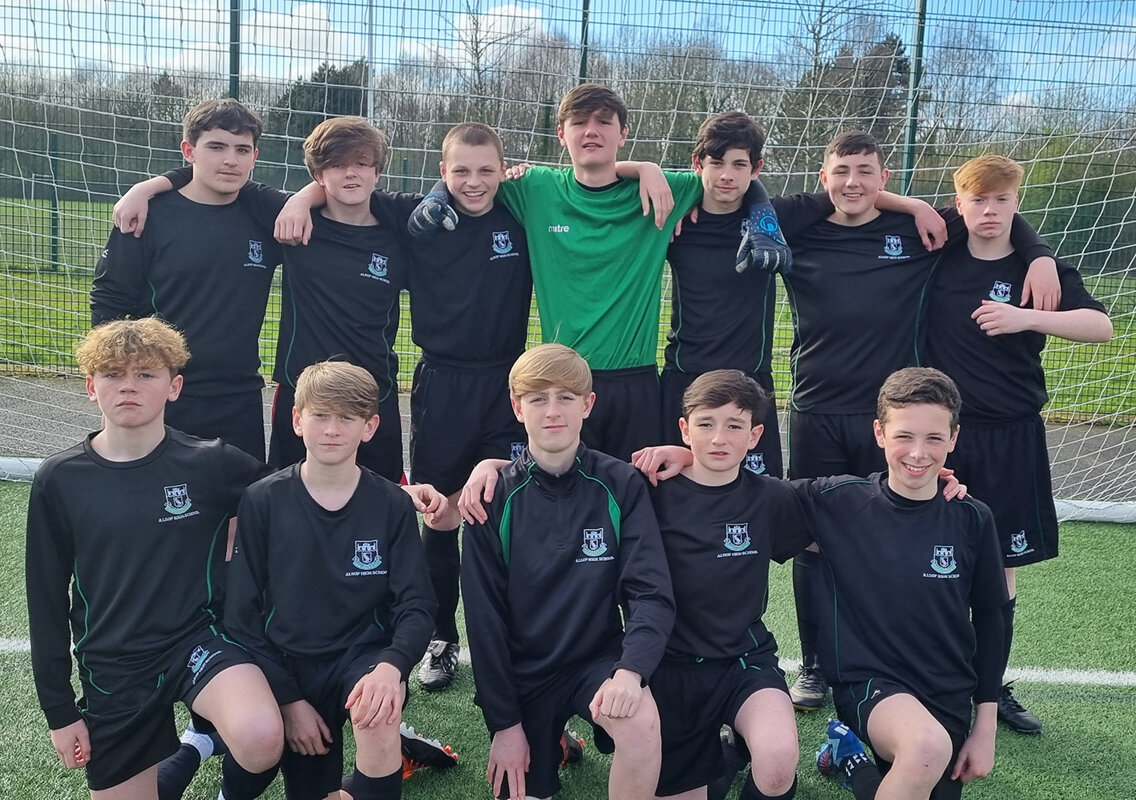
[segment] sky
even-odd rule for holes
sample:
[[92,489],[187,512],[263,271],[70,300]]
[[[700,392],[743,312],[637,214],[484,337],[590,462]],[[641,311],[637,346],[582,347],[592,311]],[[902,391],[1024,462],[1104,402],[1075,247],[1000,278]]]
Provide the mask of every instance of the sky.
[[[441,58],[456,67],[468,63],[465,44],[478,35],[493,49],[517,45],[549,31],[579,42],[581,1],[493,3],[489,0],[290,2],[282,0],[241,0],[242,74],[288,80],[308,75],[322,62],[344,63],[370,57],[380,70],[406,57]],[[1012,106],[1027,105],[1048,89],[1070,85],[1090,87],[1102,92],[1136,93],[1136,3],[1126,0],[926,0],[928,58],[953,41],[952,54],[981,60],[989,53],[974,46],[996,50],[1002,100]],[[31,0],[0,7],[0,72],[27,65],[60,72],[82,69],[119,73],[143,70],[191,70],[221,74],[228,73],[229,0]],[[817,3],[792,0],[591,0],[590,35],[593,44],[620,40],[626,48],[699,31],[735,58],[753,57],[786,65],[804,57],[808,25],[818,23]],[[882,31],[897,31],[913,52],[916,0],[827,0],[825,7],[837,13],[821,27],[854,33],[848,8],[879,19]],[[633,33],[637,42],[627,43],[626,34]]]

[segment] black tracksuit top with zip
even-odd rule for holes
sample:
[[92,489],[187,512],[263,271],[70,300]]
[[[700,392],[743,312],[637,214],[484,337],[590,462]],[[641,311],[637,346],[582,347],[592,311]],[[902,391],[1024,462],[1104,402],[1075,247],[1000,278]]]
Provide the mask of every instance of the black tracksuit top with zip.
[[628,669],[648,680],[662,657],[674,620],[674,605],[666,558],[644,479],[629,464],[580,446],[574,465],[559,477],[543,471],[527,452],[502,469],[486,523],[467,526],[463,540],[462,585],[478,703],[491,733],[520,722],[519,698],[525,690],[608,650],[621,651],[614,668]]

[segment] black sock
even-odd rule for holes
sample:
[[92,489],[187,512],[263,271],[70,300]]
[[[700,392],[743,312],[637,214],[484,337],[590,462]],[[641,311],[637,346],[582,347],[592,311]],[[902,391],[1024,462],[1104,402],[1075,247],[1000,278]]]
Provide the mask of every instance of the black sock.
[[226,755],[222,765],[222,773],[221,790],[224,800],[254,800],[262,794],[273,781],[278,770],[277,765],[261,773],[251,773],[241,767],[231,755]]
[[180,800],[197,772],[201,764],[200,752],[190,744],[182,743],[173,755],[159,763],[157,778],[159,800]]
[[1004,640],[1004,645],[1005,663],[1008,664],[1009,656],[1011,651],[1014,626],[1014,620],[1016,608],[1016,596],[1003,606]]
[[861,753],[850,757],[845,761],[843,768],[844,775],[850,785],[856,800],[874,800],[878,788],[882,780],[882,776],[876,764],[865,754]]
[[360,772],[356,765],[351,780],[352,793],[354,800],[397,800],[401,799],[402,776],[402,770],[401,766],[392,773],[386,776],[376,777],[369,777]]
[[818,629],[815,621],[814,584],[819,578],[819,554],[805,551],[794,557],[792,577],[797,622],[803,657],[803,662],[807,667],[817,668],[817,647]]
[[749,753],[742,738],[734,733],[734,744],[730,745],[724,739],[722,743],[723,756],[726,768],[722,775],[708,785],[707,800],[724,800],[738,773],[744,769],[749,760]]
[[796,775],[794,781],[787,791],[779,795],[773,796],[766,795],[760,791],[756,785],[751,771],[746,780],[739,794],[739,800],[789,800],[795,796],[798,784]]
[[458,642],[458,634],[456,621],[456,610],[458,605],[460,560],[458,540],[458,529],[439,531],[423,525],[422,532],[422,541],[428,571],[438,603],[438,609],[435,620],[435,638],[454,643]]

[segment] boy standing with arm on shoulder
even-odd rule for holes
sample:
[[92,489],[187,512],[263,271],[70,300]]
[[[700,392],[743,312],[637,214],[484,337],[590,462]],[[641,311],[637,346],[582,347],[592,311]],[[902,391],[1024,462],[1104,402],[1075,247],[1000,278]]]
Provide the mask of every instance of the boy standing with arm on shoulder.
[[[685,220],[682,233],[671,242],[666,254],[673,278],[671,320],[660,381],[662,400],[662,442],[681,443],[677,420],[683,416],[683,392],[700,374],[717,369],[738,369],[752,376],[772,397],[774,390],[772,371],[773,319],[776,302],[776,278],[773,269],[737,269],[737,253],[747,226],[752,223],[745,203],[747,192],[760,173],[765,134],[752,118],[742,112],[727,112],[710,117],[700,125],[691,160],[703,187],[697,221]],[[783,472],[776,403],[770,402],[763,420],[764,434],[745,460],[746,469],[780,478]],[[809,224],[832,211],[830,200],[822,195],[802,195],[794,214],[781,222],[787,236],[792,234],[790,228]]]
[[233,99],[201,102],[185,115],[182,154],[192,166],[192,179],[179,190],[154,198],[146,230],[140,236],[113,231],[97,264],[90,299],[93,325],[123,317],[159,316],[183,332],[193,357],[184,374],[185,385],[178,401],[169,404],[165,420],[173,427],[204,439],[218,437],[264,461],[263,380],[260,375],[259,338],[273,274],[281,258],[280,248],[259,221],[255,206],[237,199],[254,166],[263,125],[258,115]]
[[[866,475],[884,468],[883,454],[871,436],[878,388],[890,373],[917,362],[917,317],[935,263],[950,259],[965,237],[961,223],[949,228],[950,238],[942,250],[926,250],[910,215],[875,207],[889,176],[881,146],[870,134],[854,131],[837,135],[826,148],[820,177],[836,209],[829,218],[793,234],[794,269],[782,276],[795,325],[790,355],[793,371],[789,424],[789,477],[800,478],[839,474]],[[790,691],[797,709],[810,711],[822,705],[827,691],[815,643],[819,557],[808,551],[794,559],[794,586],[803,659],[802,668]],[[1022,219],[1014,227],[1023,264],[1050,251]],[[777,198],[773,203],[782,217],[792,218],[787,208],[796,198]],[[892,195],[889,199],[905,205],[913,201]]]
[[351,793],[358,800],[400,797],[402,776],[399,729],[408,673],[424,649],[433,625],[434,599],[424,567],[412,501],[398,487],[355,463],[359,443],[372,436],[378,424],[378,387],[366,369],[341,362],[326,362],[306,367],[298,383],[293,417],[296,433],[304,438],[307,459],[250,487],[242,501],[236,549],[230,571],[226,610],[232,636],[250,649],[264,669],[283,715],[287,745],[281,764],[289,798],[333,798],[338,796],[342,771],[342,724],[350,717],[357,750]]
[[[938,265],[924,307],[921,360],[948,373],[957,383],[962,397],[963,432],[947,463],[966,479],[973,494],[984,500],[993,510],[1001,544],[1010,599],[1004,623],[1005,649],[1007,661],[1012,640],[1017,568],[1058,556],[1058,533],[1044,423],[1039,413],[1048,399],[1041,357],[1047,335],[1083,342],[1106,342],[1113,328],[1104,307],[1087,292],[1076,268],[1058,261],[1061,303],[1055,311],[1020,306],[1026,272],[1010,239],[1010,222],[1017,210],[1023,167],[1005,156],[985,155],[968,161],[954,173],[957,208],[968,229],[967,249]],[[1021,733],[1040,733],[1041,721],[1017,702],[1008,683],[999,697],[999,719]]]
[[[626,461],[635,449],[658,442],[660,403],[656,359],[662,271],[667,245],[677,222],[702,193],[698,177],[692,173],[665,173],[663,191],[674,196],[674,205],[656,206],[656,216],[644,216],[639,182],[620,179],[616,169],[617,152],[628,136],[628,109],[623,99],[608,87],[588,83],[577,86],[563,97],[558,108],[558,138],[573,162],[568,168],[531,167],[522,180],[505,182],[500,189],[500,198],[527,230],[532,268],[544,341],[566,344],[584,356],[592,367],[599,401],[583,430],[585,444]],[[438,198],[431,194],[412,221],[437,222],[427,207],[437,208]]]
[[[180,699],[206,731],[213,725],[230,747],[222,771],[222,798],[252,800],[267,784],[263,774],[279,760],[282,743],[281,719],[265,679],[250,657],[218,628],[220,580],[229,542],[227,532],[242,490],[266,471],[262,462],[220,441],[198,439],[164,426],[164,408],[182,389],[181,369],[190,357],[183,336],[158,319],[110,321],[92,330],[77,347],[77,361],[87,376],[87,391],[102,413],[104,427],[81,444],[47,459],[36,472],[28,511],[26,571],[33,674],[55,748],[66,768],[85,768],[92,796],[107,798],[158,798],[157,763],[178,749],[172,706]],[[68,635],[69,620],[83,695],[77,704],[72,690]]]
[[411,249],[414,264],[409,276],[412,337],[423,353],[415,369],[411,397],[410,473],[415,482],[431,484],[449,498],[449,511],[422,524],[422,541],[431,578],[439,603],[435,632],[417,678],[426,690],[443,690],[451,684],[458,663],[459,641],[456,613],[459,594],[458,493],[473,467],[484,458],[510,458],[520,454],[525,442],[524,430],[509,406],[508,371],[525,346],[532,296],[532,281],[525,230],[495,197],[505,169],[502,140],[492,128],[480,123],[466,122],[452,127],[442,143],[441,172],[460,222],[454,232],[426,240]]
[[629,465],[580,445],[580,430],[593,405],[590,370],[582,357],[563,345],[546,344],[524,353],[509,374],[512,408],[528,432],[528,446],[516,460],[501,469],[501,489],[480,522],[465,528],[462,579],[477,701],[492,739],[487,775],[496,796],[516,800],[529,796],[549,798],[560,789],[556,770],[563,756],[560,741],[567,719],[575,713],[594,725],[599,750],[615,753],[609,781],[609,797],[629,800],[653,798],[660,770],[658,712],[647,683],[662,655],[675,616],[670,581],[656,523],[644,483]]

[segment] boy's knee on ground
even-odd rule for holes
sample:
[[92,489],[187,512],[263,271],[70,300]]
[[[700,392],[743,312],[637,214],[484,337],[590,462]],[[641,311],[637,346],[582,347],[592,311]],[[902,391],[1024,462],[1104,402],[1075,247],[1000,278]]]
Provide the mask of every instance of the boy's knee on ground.
[[746,744],[752,755],[751,769],[754,781],[758,788],[763,794],[774,796],[782,794],[788,790],[794,781],[799,758],[799,748],[794,737],[768,737],[763,742],[751,742],[747,740]]

